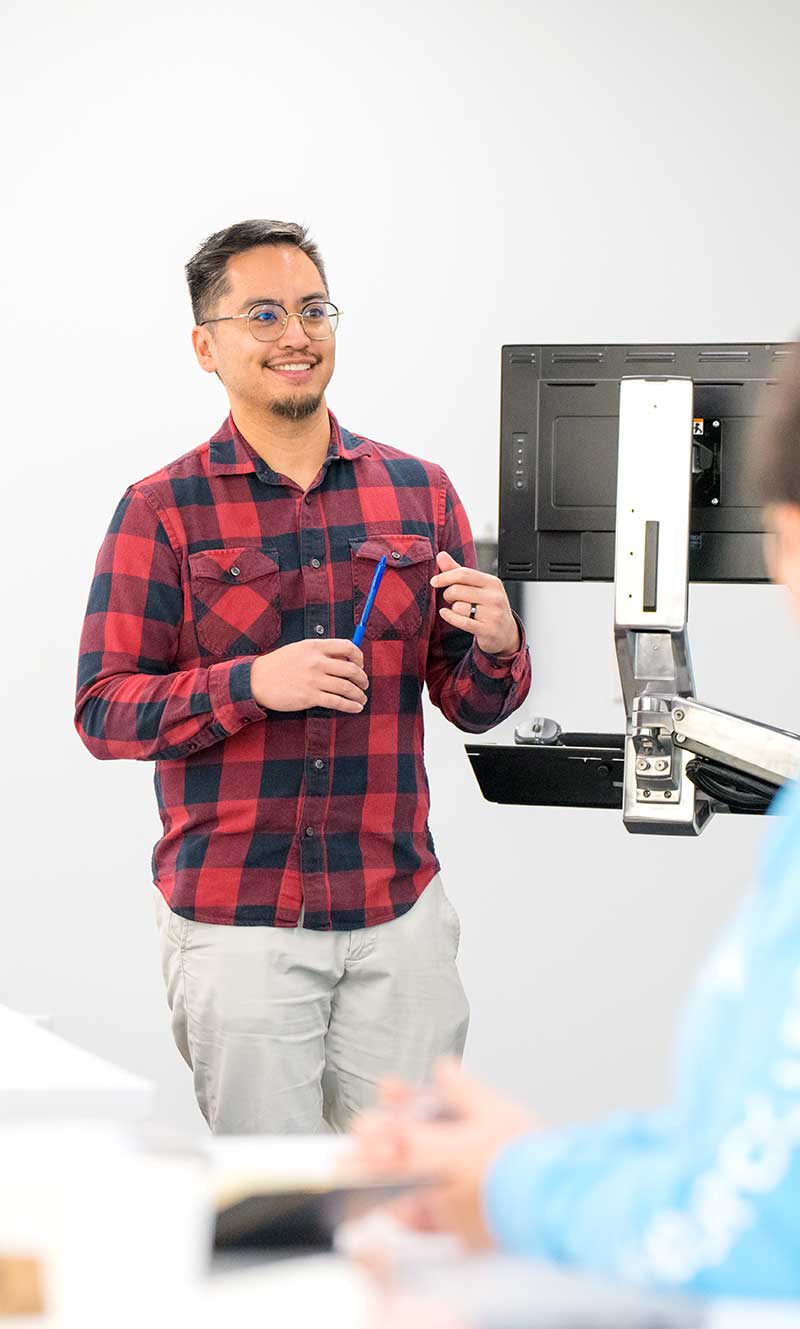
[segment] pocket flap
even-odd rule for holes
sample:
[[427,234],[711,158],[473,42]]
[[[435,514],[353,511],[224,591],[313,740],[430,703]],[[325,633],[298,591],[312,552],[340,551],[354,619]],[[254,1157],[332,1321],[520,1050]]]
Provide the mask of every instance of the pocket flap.
[[357,557],[368,559],[377,563],[384,555],[387,559],[387,567],[400,568],[434,560],[434,555],[430,539],[424,536],[401,534],[396,535],[375,535],[363,540],[356,538],[350,541],[353,554]]
[[194,579],[221,581],[231,584],[243,584],[264,576],[279,572],[279,566],[276,555],[254,547],[230,547],[223,549],[215,549],[189,554],[189,563],[191,575]]

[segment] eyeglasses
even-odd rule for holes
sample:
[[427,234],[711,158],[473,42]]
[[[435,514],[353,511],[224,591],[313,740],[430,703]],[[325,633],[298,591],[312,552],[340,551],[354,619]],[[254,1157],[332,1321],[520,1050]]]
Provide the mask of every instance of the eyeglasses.
[[222,321],[246,320],[249,331],[259,341],[266,342],[279,340],[292,317],[298,318],[305,333],[310,339],[319,340],[330,338],[335,333],[341,312],[333,303],[316,301],[307,304],[297,313],[288,311],[278,302],[265,302],[254,305],[247,313],[203,320],[202,325]]

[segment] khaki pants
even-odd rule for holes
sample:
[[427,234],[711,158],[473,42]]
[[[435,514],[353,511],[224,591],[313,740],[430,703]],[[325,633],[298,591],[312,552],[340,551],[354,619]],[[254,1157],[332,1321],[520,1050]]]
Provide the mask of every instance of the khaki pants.
[[420,1084],[429,1077],[435,1059],[446,1053],[462,1054],[470,1014],[456,966],[459,921],[437,875],[412,908],[398,919],[373,927],[345,932],[254,926],[229,926],[192,922],[172,913],[158,892],[156,904],[163,968],[176,1045],[192,1070],[198,1104],[212,1131],[222,1133],[313,1133],[327,1129],[345,1131],[352,1116],[373,1104],[376,1083],[389,1074]]

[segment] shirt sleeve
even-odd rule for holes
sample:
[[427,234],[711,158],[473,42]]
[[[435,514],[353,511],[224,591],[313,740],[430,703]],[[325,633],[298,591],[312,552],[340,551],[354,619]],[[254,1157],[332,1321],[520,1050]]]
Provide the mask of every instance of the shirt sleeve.
[[643,1285],[701,1295],[800,1297],[800,1271],[796,1256],[800,1231],[800,986],[798,907],[794,904],[789,925],[756,928],[750,939],[753,973],[737,999],[741,1011],[736,1021],[714,1025],[716,1000],[705,992],[708,976],[692,1002],[700,1035],[684,1088],[671,1111],[617,1116],[594,1124],[523,1137],[501,1151],[487,1177],[484,1194],[486,1219],[497,1241],[506,1249],[560,1262]]
[[175,668],[183,616],[181,565],[162,520],[146,494],[131,487],[120,502],[98,556],[81,637],[75,721],[79,735],[91,753],[101,759],[179,759],[219,741],[267,714],[251,696],[250,669],[254,656],[188,669]]
[[[447,624],[439,613],[438,602],[431,636],[426,672],[426,682],[431,699],[451,722],[464,731],[476,733],[485,732],[514,712],[524,701],[530,687],[531,675],[530,659],[523,625],[515,614],[520,634],[520,647],[513,656],[503,657],[485,653],[471,635]],[[442,487],[440,493],[439,551],[444,550],[460,565],[472,568],[477,567],[473,538],[465,511],[448,477],[442,472]]]

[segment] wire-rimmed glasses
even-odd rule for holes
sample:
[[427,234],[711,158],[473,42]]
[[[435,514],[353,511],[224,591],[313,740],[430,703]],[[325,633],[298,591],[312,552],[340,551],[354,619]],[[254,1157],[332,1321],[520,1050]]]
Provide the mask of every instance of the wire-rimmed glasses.
[[266,342],[280,340],[291,316],[298,318],[307,336],[313,340],[327,339],[335,334],[341,311],[328,301],[312,301],[303,306],[299,312],[289,312],[279,302],[267,301],[253,305],[246,313],[203,320],[202,325],[223,321],[246,320],[249,331],[259,341]]

